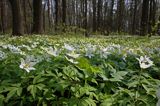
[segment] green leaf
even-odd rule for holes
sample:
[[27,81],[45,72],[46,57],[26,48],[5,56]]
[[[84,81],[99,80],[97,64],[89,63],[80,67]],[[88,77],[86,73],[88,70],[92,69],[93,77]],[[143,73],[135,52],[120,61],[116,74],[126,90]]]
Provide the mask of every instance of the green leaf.
[[150,86],[149,86],[142,84],[143,88],[148,92],[145,92],[149,95],[154,96],[152,97],[156,98],[155,91],[156,93],[156,90]]
[[91,73],[95,73],[100,72],[100,71],[99,67],[93,66],[90,64],[89,60],[88,60],[85,58],[79,58],[78,61],[79,62],[76,66],[81,70],[83,70]]
[[113,78],[110,79],[110,81],[121,81],[123,78],[128,72],[122,71],[118,71],[120,72],[117,72],[113,74],[112,75]]
[[44,89],[46,85],[45,85],[41,83],[39,84],[36,85],[36,86],[39,90],[43,90]]
[[139,85],[139,81],[137,80],[132,81],[134,82],[130,82],[126,85],[128,85],[128,88],[134,87],[138,87],[136,86]]
[[30,92],[34,99],[35,99],[37,90],[36,85],[31,85],[29,86],[28,86],[27,90],[30,91]]
[[0,106],[3,106],[3,101],[4,103],[5,97],[3,95],[0,95]]
[[77,105],[79,106],[96,106],[96,104],[94,100],[90,98],[85,97],[80,100],[80,104]]
[[21,96],[22,92],[22,88],[20,87],[18,88],[17,89],[17,95],[20,96]]
[[44,81],[46,79],[41,77],[43,76],[39,75],[37,76],[33,79],[33,84],[39,83]]
[[12,86],[12,91],[11,89],[7,95],[6,100],[6,102],[10,101],[8,100],[13,97],[17,92],[17,88],[13,87]]

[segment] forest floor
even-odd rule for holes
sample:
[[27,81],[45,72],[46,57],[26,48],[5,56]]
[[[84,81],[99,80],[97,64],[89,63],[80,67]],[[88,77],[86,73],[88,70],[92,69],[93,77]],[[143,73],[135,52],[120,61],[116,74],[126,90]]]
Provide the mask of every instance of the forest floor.
[[0,84],[1,82],[0,91],[0,106],[13,104],[18,105],[24,105],[43,104],[49,105],[53,104],[69,106],[94,106],[98,105],[103,106],[125,106],[129,105],[136,106],[155,106],[160,96],[160,89],[158,88],[160,83],[160,37],[153,36],[153,37],[110,36],[106,37],[102,36],[96,36],[88,38],[83,37],[63,36],[49,36],[45,35],[41,36],[35,35],[34,36],[12,37],[0,37]]

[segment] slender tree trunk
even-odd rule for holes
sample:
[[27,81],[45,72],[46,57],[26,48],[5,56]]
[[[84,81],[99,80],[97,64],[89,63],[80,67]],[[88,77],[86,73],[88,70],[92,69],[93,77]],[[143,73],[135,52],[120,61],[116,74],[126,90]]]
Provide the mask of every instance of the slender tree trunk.
[[22,12],[21,5],[20,4],[20,0],[9,0],[10,3],[12,8],[12,18],[13,16],[12,21],[12,35],[18,35],[19,36],[24,34],[23,18],[22,15],[23,17]]
[[135,1],[134,4],[133,16],[132,27],[132,34],[135,34],[136,32],[136,19],[137,7],[137,0],[133,0]]
[[43,13],[42,0],[33,0],[33,28],[32,32],[36,34],[42,34],[43,32]]
[[65,26],[66,22],[66,0],[62,0],[62,22]]
[[1,0],[1,13],[2,27],[2,32],[5,33],[6,33],[7,27],[7,1],[5,0]]
[[47,1],[48,13],[48,21],[49,29],[50,29],[52,25],[51,18],[51,4],[50,4],[52,0],[51,1],[49,0]]
[[102,0],[98,0],[98,4],[97,17],[97,30],[100,31],[101,27],[102,22],[101,24],[102,18]]
[[55,16],[56,14],[55,21],[55,29],[56,31],[59,24],[59,17],[60,19],[59,14],[59,10],[60,12],[59,5],[59,0],[55,0]]
[[148,33],[148,15],[149,11],[148,13],[149,9],[149,0],[143,0],[142,8],[142,12],[141,23],[141,31],[140,35],[144,36],[145,35]]
[[43,6],[43,10],[42,8],[43,12],[43,30],[45,33],[46,29],[46,16],[45,12],[46,6],[46,2]]
[[110,31],[113,31],[113,16],[114,4],[115,0],[111,0],[111,6],[109,18]]
[[[67,10],[66,12],[67,5],[66,4],[66,0],[62,0],[62,23],[63,27],[62,31],[65,32],[66,22],[66,18]],[[72,11],[73,11],[73,10],[72,9]]]
[[26,4],[26,0],[23,0],[23,7],[24,19],[25,28],[24,29],[25,32],[29,33],[27,21],[27,15],[26,8],[27,8]]
[[96,0],[94,0],[92,1],[93,9],[93,23],[92,21],[93,32],[95,32],[97,28],[95,27],[97,27],[96,24]]
[[123,31],[123,27],[124,15],[124,9],[125,3],[124,5],[125,1],[123,0],[118,0],[117,9],[118,10],[117,17],[117,22],[118,20],[117,24],[117,28],[118,26],[117,31],[119,32]]
[[156,7],[156,3],[155,0],[150,0],[150,9],[149,18],[149,22],[148,31],[151,37],[151,34],[154,34],[154,30],[152,33],[152,27],[154,27],[155,23]]
[[86,31],[85,32],[85,36],[88,37],[89,37],[88,28],[87,13],[88,13],[87,9],[88,11],[87,6],[87,0],[85,0],[84,6],[85,5],[84,18],[84,27]]

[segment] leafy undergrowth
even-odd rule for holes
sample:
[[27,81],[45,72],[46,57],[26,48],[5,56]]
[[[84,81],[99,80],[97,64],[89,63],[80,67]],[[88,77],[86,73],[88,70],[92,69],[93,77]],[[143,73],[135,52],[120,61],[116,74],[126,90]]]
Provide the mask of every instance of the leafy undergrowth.
[[17,37],[11,38],[5,37],[1,37],[0,44],[0,106],[33,106],[37,105],[50,106],[154,106],[158,105],[158,99],[160,99],[160,91],[158,87],[160,84],[160,37],[151,38],[131,37],[114,37],[74,38],[76,37],[67,38],[47,36],[31,36],[29,37]]

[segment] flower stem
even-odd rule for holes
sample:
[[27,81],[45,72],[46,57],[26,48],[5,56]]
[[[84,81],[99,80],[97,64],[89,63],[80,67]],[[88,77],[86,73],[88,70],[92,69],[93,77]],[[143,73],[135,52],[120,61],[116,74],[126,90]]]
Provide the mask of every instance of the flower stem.
[[141,79],[142,71],[143,71],[141,67],[141,70],[139,72],[138,79],[138,83],[137,90],[135,96],[135,100],[136,98],[135,102],[136,106],[139,106],[137,105],[138,93],[140,89]]

